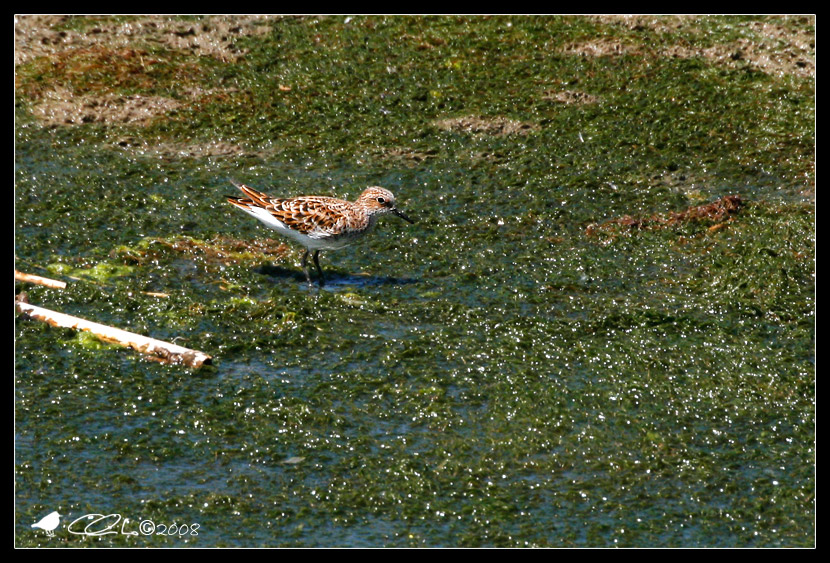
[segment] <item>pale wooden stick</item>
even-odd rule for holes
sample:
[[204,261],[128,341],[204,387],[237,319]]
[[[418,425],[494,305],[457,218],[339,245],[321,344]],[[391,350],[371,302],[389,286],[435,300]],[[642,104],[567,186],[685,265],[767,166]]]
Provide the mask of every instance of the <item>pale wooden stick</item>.
[[66,287],[66,283],[61,281],[51,279],[35,275],[25,273],[15,270],[15,279],[20,281],[32,283],[45,286],[47,287],[63,289]]
[[169,294],[160,292],[141,292],[142,294],[147,295],[153,297],[161,298],[165,298],[169,297]]
[[102,340],[132,348],[140,352],[171,363],[181,363],[191,367],[197,368],[212,362],[211,357],[203,352],[193,350],[119,329],[50,310],[23,302],[17,301],[16,306],[17,310],[31,318],[45,322],[53,326],[72,328],[90,332]]
[[[15,279],[19,281],[27,282],[54,288],[64,289],[68,285],[64,282],[21,272],[15,269]],[[169,297],[169,294],[160,292],[141,292],[141,293],[152,297],[163,298]],[[71,278],[80,281],[90,281],[80,278],[69,276]]]

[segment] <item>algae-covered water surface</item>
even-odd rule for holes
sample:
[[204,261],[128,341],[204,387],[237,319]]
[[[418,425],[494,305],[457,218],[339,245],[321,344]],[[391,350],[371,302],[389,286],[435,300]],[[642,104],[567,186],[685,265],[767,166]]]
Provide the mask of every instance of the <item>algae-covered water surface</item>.
[[[30,303],[205,352],[214,362],[198,369],[171,363],[17,314],[15,322],[15,541],[17,546],[584,547],[790,547],[815,545],[815,17],[489,17],[17,16],[15,26],[15,268],[67,283],[64,289],[15,282]],[[389,188],[415,225],[388,216],[359,245],[320,256],[329,284],[309,287],[299,265],[302,250],[225,202],[233,179],[277,197],[310,194],[355,199],[367,185]],[[62,516],[53,532],[31,526],[54,510]]]

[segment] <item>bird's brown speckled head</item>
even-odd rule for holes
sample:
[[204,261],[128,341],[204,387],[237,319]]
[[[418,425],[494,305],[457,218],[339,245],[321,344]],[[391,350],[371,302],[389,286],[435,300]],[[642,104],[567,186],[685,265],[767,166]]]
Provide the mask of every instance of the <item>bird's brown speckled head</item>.
[[391,213],[396,215],[411,223],[415,222],[397,209],[395,197],[389,190],[376,186],[366,188],[356,202],[373,215],[379,215]]

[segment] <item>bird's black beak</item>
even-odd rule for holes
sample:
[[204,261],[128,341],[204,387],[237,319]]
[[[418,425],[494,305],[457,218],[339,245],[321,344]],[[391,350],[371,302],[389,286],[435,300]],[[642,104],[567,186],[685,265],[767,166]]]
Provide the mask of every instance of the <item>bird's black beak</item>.
[[414,224],[414,221],[405,215],[404,213],[397,209],[393,209],[392,212],[403,219],[412,224]]

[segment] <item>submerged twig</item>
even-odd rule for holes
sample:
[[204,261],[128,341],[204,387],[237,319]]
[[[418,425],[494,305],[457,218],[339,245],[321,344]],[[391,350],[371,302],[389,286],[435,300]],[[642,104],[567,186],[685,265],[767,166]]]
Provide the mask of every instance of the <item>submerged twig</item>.
[[61,281],[25,273],[15,270],[15,278],[16,280],[40,285],[53,288],[63,289],[67,286],[66,282]]
[[16,300],[16,309],[28,317],[45,322],[53,326],[72,328],[90,332],[100,339],[109,342],[134,349],[155,359],[170,363],[179,363],[196,368],[212,362],[211,356],[199,351],[193,350],[105,325],[50,310]]

